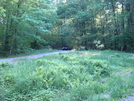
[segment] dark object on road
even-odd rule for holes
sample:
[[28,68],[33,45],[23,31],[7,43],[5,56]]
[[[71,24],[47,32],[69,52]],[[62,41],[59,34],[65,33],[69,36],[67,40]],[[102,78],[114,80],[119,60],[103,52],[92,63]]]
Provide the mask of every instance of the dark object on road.
[[68,47],[62,47],[62,50],[70,50],[72,48]]

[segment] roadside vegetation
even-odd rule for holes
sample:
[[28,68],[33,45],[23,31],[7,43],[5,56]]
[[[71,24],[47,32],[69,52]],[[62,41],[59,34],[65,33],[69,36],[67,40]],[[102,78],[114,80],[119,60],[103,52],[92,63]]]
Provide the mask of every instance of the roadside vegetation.
[[134,55],[126,53],[115,51],[106,50],[104,51],[82,51],[70,53],[61,53],[57,55],[52,55],[43,57],[38,59],[30,60],[21,60],[16,64],[0,63],[0,99],[8,101],[117,101],[122,98],[132,93],[134,88]]

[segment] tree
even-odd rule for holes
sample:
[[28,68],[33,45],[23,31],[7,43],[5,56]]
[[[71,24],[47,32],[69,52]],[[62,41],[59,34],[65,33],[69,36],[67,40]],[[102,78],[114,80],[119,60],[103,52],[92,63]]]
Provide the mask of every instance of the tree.
[[87,47],[88,48],[95,48],[94,41],[95,40],[100,40],[104,45],[106,50],[107,49],[124,50],[128,50],[130,51],[133,46],[134,40],[133,33],[134,27],[133,29],[134,23],[133,25],[134,12],[133,14],[134,8],[134,1],[132,0],[127,1],[127,0],[79,0],[67,0],[67,1],[63,3],[59,3],[57,13],[59,17],[62,22],[61,28],[61,33],[64,34],[66,40],[71,40],[68,42],[77,43],[77,46],[83,45]]
[[[64,4],[58,6],[58,10],[57,13],[62,21],[63,23],[61,27],[61,32],[65,37],[63,38],[67,39],[68,42],[69,38],[71,43],[76,43],[76,45],[86,45],[86,40],[83,39],[83,36],[86,35],[87,31],[87,27],[89,23],[88,23],[92,17],[87,10],[87,1],[85,0],[74,0],[70,1],[66,1],[66,3],[62,3]],[[67,41],[66,43],[68,43]]]
[[[2,50],[5,51],[12,53],[16,53],[18,51],[24,50],[30,47],[32,43],[44,44],[44,45],[48,42],[44,40],[45,35],[51,32],[54,22],[55,24],[54,18],[55,20],[56,15],[52,9],[50,7],[51,5],[46,3],[49,1],[41,0],[10,0],[12,1],[3,0],[1,1],[1,6],[2,8],[5,12],[5,16],[0,16],[2,20],[2,26],[0,29],[3,29],[3,32],[1,30],[1,36],[3,33],[3,36],[2,38],[4,39],[2,43]],[[32,48],[34,48],[33,46]],[[2,10],[1,11],[2,13]]]

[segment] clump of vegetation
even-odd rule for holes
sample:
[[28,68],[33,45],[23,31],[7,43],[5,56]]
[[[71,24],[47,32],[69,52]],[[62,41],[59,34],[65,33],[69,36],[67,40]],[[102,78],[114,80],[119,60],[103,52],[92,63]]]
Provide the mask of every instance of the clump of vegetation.
[[0,65],[0,67],[6,67],[10,65],[6,62],[1,62]]
[[93,42],[98,49],[104,49],[105,45],[104,47],[104,43],[103,45],[100,40],[96,40]]
[[0,78],[1,86],[3,92],[0,97],[5,100],[34,101],[90,101],[115,101],[123,97],[132,92],[134,80],[133,81],[134,69],[133,58],[129,54],[112,51],[89,51],[81,52],[61,54],[58,55],[46,56],[42,58],[33,60],[23,60],[17,64],[12,66],[13,67],[8,69],[9,65],[3,65],[7,68],[1,68],[0,74],[1,74]]

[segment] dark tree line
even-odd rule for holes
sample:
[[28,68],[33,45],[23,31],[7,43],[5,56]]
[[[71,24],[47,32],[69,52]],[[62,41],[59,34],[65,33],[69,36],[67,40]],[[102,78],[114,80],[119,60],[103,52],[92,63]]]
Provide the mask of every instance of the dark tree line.
[[1,0],[0,3],[0,53],[4,54],[5,53],[11,54],[14,53],[24,52],[30,49],[39,49],[44,47],[48,45],[52,46],[54,48],[60,48],[63,46],[69,46],[73,48],[79,49],[79,47],[84,47],[87,49],[98,49],[96,48],[105,49],[109,49],[125,51],[130,51],[134,50],[134,0],[9,0]]
[[134,0],[66,0],[68,1],[64,3],[62,2],[58,4],[58,8],[57,13],[62,23],[59,27],[61,27],[61,33],[65,35],[66,43],[72,45],[72,43],[75,43],[75,46],[79,47],[80,46],[84,46],[88,49],[92,48],[96,48],[94,40],[95,41],[99,41],[104,45],[103,49],[108,49],[129,51],[133,50],[134,44]]

